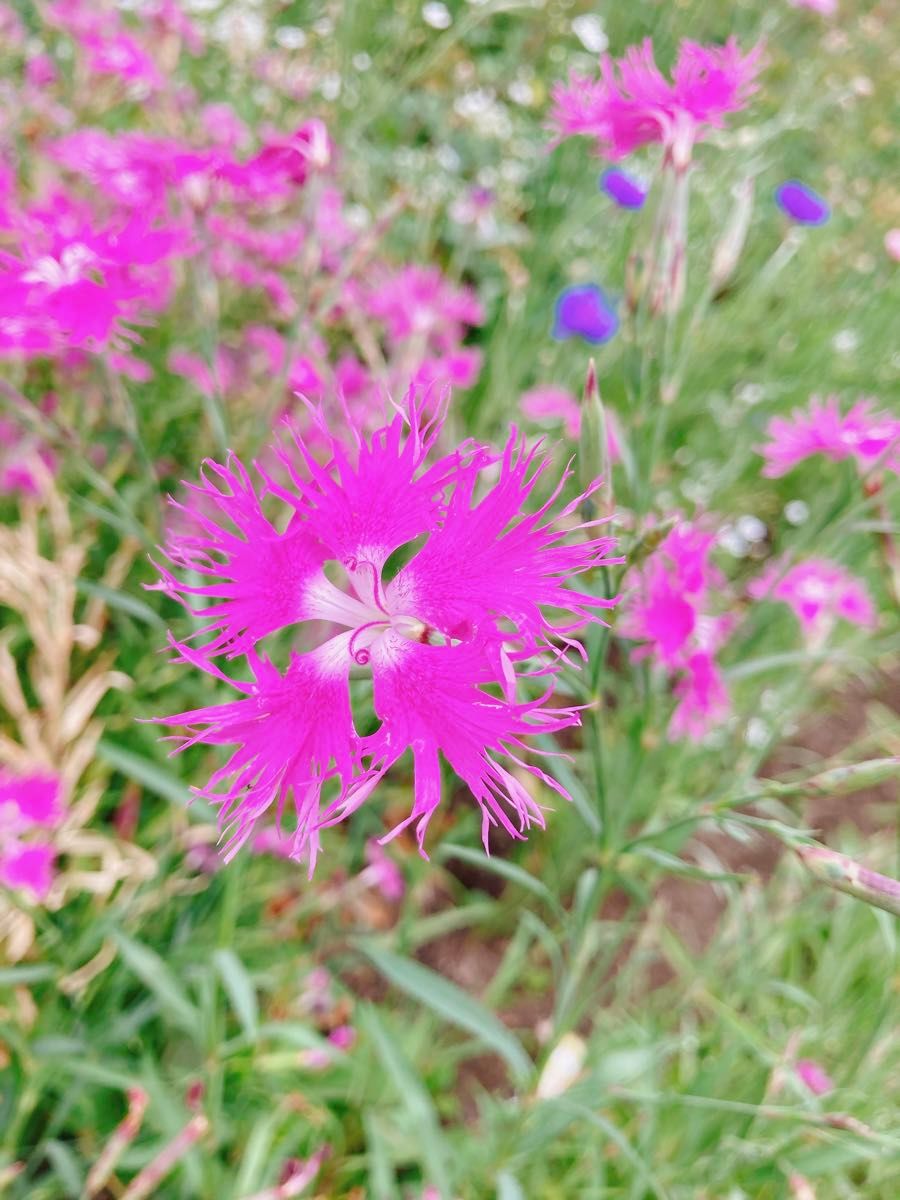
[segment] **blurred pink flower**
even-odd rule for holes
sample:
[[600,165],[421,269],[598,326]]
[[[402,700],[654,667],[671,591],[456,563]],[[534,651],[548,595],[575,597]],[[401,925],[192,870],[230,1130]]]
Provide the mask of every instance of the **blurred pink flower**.
[[674,738],[689,738],[698,742],[713,728],[723,722],[730,714],[730,702],[727,690],[718,667],[712,655],[707,651],[698,651],[690,656],[685,664],[683,673],[675,683],[673,691],[678,700],[670,725],[670,735]]
[[[541,385],[523,393],[520,399],[520,408],[524,416],[536,424],[545,425],[561,421],[566,436],[573,440],[579,439],[581,428],[581,406],[576,396],[567,390],[553,385]],[[614,464],[620,461],[622,457],[618,424],[614,415],[608,408],[604,412],[606,423],[609,460]]]
[[43,902],[48,895],[52,881],[56,850],[45,834],[58,826],[63,817],[60,779],[46,771],[21,776],[0,768],[0,883],[10,888],[25,891],[35,903]]
[[405,882],[400,869],[376,839],[368,839],[365,848],[365,855],[368,865],[361,877],[364,881],[377,889],[389,902],[396,902],[402,899],[405,891]]
[[678,168],[686,166],[694,144],[708,128],[721,128],[727,114],[742,109],[755,88],[755,79],[761,64],[761,44],[744,55],[732,37],[722,46],[703,46],[690,40],[682,40],[670,83],[656,67],[651,39],[629,48],[619,61],[606,54],[600,59],[600,79],[571,72],[568,83],[557,83],[551,91],[555,106],[550,118],[563,138],[581,133],[595,137],[600,154],[611,160],[621,159],[640,146],[652,142],[662,143]]
[[767,427],[768,442],[758,449],[766,461],[762,474],[768,477],[780,477],[806,458],[821,454],[836,462],[852,458],[862,473],[880,462],[887,469],[900,474],[900,419],[885,411],[873,411],[873,400],[863,399],[854,404],[846,414],[842,414],[839,400],[834,395],[825,399],[813,396],[807,410],[795,409],[789,418],[773,417]]
[[626,576],[623,612],[617,628],[621,636],[643,643],[632,653],[637,660],[650,656],[674,678],[673,692],[679,702],[673,714],[669,735],[699,740],[712,728],[723,721],[729,712],[728,695],[714,656],[731,632],[735,620],[729,614],[713,615],[713,601],[724,585],[724,578],[710,559],[716,535],[684,520],[675,526],[642,566]]
[[163,86],[164,80],[149,54],[128,33],[105,30],[101,34],[93,32],[81,35],[78,40],[87,54],[87,65],[89,70],[97,74],[114,76],[131,85],[137,85],[149,91],[159,91]]
[[774,564],[748,586],[748,592],[755,599],[775,598],[787,604],[796,615],[807,635],[819,641],[830,633],[839,618],[870,629],[876,625],[875,608],[865,584],[836,563],[826,559],[809,559],[787,568],[784,563]]
[[[527,512],[525,503],[551,464],[538,447],[528,450],[514,429],[501,457],[469,442],[428,465],[443,424],[443,410],[426,420],[427,402],[410,396],[405,409],[369,438],[353,427],[343,438],[330,431],[321,412],[313,410],[313,420],[329,452],[323,467],[299,432],[277,453],[288,482],[263,474],[264,489],[283,502],[289,520],[274,526],[263,512],[259,493],[244,465],[232,455],[225,466],[209,461],[183,508],[195,531],[169,539],[168,557],[185,581],[161,567],[161,587],[200,619],[200,647],[172,641],[179,658],[233,687],[240,698],[160,719],[164,725],[191,727],[178,749],[201,743],[237,746],[201,793],[219,805],[230,858],[273,806],[280,819],[292,792],[296,822],[291,855],[314,866],[322,828],[342,821],[364,802],[394,763],[411,748],[415,770],[413,810],[383,841],[414,822],[421,854],[428,824],[441,799],[440,756],[444,756],[468,786],[482,813],[483,839],[494,824],[520,839],[531,824],[544,825],[543,812],[504,757],[564,795],[556,781],[520,757],[526,736],[560,730],[581,723],[577,709],[547,705],[562,651],[573,645],[571,635],[616,601],[568,587],[578,576],[611,559],[613,539],[593,535],[602,521],[567,528],[580,500],[563,507],[559,526],[550,513],[569,471],[537,512]],[[307,653],[294,653],[284,674],[256,651],[257,642],[277,630],[302,622],[326,622],[343,630]],[[379,728],[363,738],[357,733],[350,706],[349,674],[368,667]],[[537,659],[549,686],[537,700],[516,700],[516,662]],[[392,553],[422,535],[428,540],[389,582],[382,576]],[[253,681],[229,678],[213,660],[218,655],[246,655]],[[329,559],[339,565],[348,588],[339,588],[322,571]],[[334,798],[321,805],[324,785],[335,788]],[[210,500],[220,512],[217,520],[206,515]],[[483,496],[476,504],[475,492],[486,475]],[[590,536],[575,540],[576,529],[590,529]],[[497,684],[500,696],[482,689]]]
[[819,1096],[825,1095],[834,1089],[834,1082],[821,1065],[813,1060],[801,1059],[796,1062],[795,1071],[799,1079],[814,1095]]
[[432,266],[410,265],[393,270],[386,270],[360,293],[359,299],[370,314],[383,322],[391,339],[401,341],[416,336],[433,340],[436,349],[448,349],[448,343],[459,337],[462,328],[480,325],[484,319],[483,309],[473,289],[452,285],[438,269]]
[[56,468],[56,458],[51,449],[24,430],[13,420],[0,416],[0,494],[18,493],[23,496],[38,496],[42,489],[41,467],[52,475]]
[[575,440],[579,436],[581,423],[581,407],[575,395],[563,388],[552,385],[541,385],[523,393],[520,399],[520,410],[530,420],[539,424],[550,422],[561,421],[567,437]]
[[41,89],[50,86],[57,81],[58,73],[54,60],[49,55],[41,53],[30,57],[26,64],[26,80],[30,86]]
[[900,262],[900,228],[893,228],[885,234],[884,243],[888,255],[896,261]]
[[357,1037],[356,1030],[351,1026],[346,1024],[337,1027],[330,1032],[328,1036],[329,1043],[340,1051],[345,1052],[352,1048],[356,1041]]
[[787,0],[792,7],[799,8],[804,8],[818,13],[824,16],[835,16],[838,10],[838,0]]

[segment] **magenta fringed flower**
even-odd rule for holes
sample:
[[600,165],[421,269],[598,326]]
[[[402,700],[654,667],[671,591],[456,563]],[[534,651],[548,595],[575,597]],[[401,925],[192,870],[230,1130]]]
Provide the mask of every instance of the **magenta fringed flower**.
[[[201,743],[233,746],[230,756],[200,793],[219,805],[227,858],[234,854],[266,813],[287,824],[292,857],[315,863],[321,829],[345,819],[365,801],[392,766],[410,750],[414,771],[412,811],[385,839],[414,823],[421,852],[430,818],[441,800],[441,758],[452,767],[481,808],[484,843],[493,824],[517,839],[545,818],[524,781],[530,775],[565,797],[561,785],[523,757],[529,735],[554,733],[580,723],[577,709],[552,703],[554,677],[569,650],[584,654],[575,634],[616,602],[574,585],[573,580],[612,559],[613,539],[596,535],[600,521],[577,522],[578,497],[552,517],[569,469],[543,503],[530,513],[525,507],[551,466],[540,444],[529,449],[515,429],[500,455],[470,442],[443,456],[436,452],[444,414],[426,417],[426,407],[410,395],[405,409],[369,437],[352,428],[343,437],[329,429],[320,410],[313,411],[314,438],[290,429],[286,443],[275,447],[276,471],[256,466],[256,477],[232,454],[224,465],[209,461],[181,510],[181,532],[171,537],[159,587],[181,600],[199,626],[188,641],[172,643],[179,657],[228,687],[232,699],[162,719],[163,724],[190,728],[179,749]],[[280,667],[262,651],[262,639],[289,626],[297,627],[290,659]],[[371,715],[363,725],[351,700],[351,675],[371,687]],[[243,656],[248,669],[234,678],[219,661]],[[325,445],[327,462],[312,453]]]
[[827,559],[813,558],[788,566],[784,562],[774,564],[748,585],[749,594],[756,599],[777,599],[788,605],[799,620],[806,636],[816,644],[821,644],[831,632],[838,619],[864,627],[875,627],[876,613],[872,599],[864,582],[854,576],[839,564]]
[[642,567],[631,572],[626,579],[626,606],[618,631],[622,636],[642,642],[631,654],[635,661],[649,657],[673,679],[673,693],[678,702],[672,716],[669,731],[671,737],[700,740],[713,728],[725,720],[730,712],[730,700],[715,655],[733,629],[733,617],[713,614],[714,596],[721,591],[726,580],[710,560],[716,535],[683,520],[669,533]]
[[722,46],[703,46],[687,39],[681,43],[670,83],[656,66],[651,39],[627,49],[621,60],[602,55],[599,79],[572,72],[567,83],[557,83],[551,91],[555,106],[550,117],[563,138],[580,134],[595,137],[601,156],[618,161],[646,143],[661,143],[671,152],[677,165],[684,166],[689,161],[693,144],[702,137],[705,129],[723,127],[725,115],[742,109],[755,88],[755,79],[761,64],[762,46],[757,46],[744,55],[733,37]]
[[762,474],[768,477],[781,477],[806,458],[820,454],[834,461],[853,459],[861,473],[880,468],[900,474],[900,419],[886,411],[873,411],[874,405],[870,399],[860,399],[843,415],[838,397],[833,396],[822,399],[813,395],[806,410],[796,408],[788,418],[773,417],[766,430],[769,440],[758,450],[766,460]]

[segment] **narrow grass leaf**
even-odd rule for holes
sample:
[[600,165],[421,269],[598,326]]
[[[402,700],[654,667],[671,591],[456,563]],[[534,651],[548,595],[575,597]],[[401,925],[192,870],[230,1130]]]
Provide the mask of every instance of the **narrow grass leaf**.
[[133,940],[120,932],[115,932],[114,937],[124,961],[145,986],[157,999],[161,1009],[172,1022],[194,1037],[199,1037],[200,1025],[200,1014],[188,998],[170,969],[155,951],[143,944]]
[[468,863],[495,874],[517,885],[539,897],[558,912],[562,911],[561,906],[556,898],[543,882],[516,864],[504,859],[487,856],[482,852],[466,846],[445,843],[441,848],[439,855],[441,860],[452,858]]
[[190,792],[186,785],[162,765],[106,740],[101,740],[97,747],[97,755],[109,765],[158,796],[188,810],[189,814],[199,821],[215,821],[215,812],[206,801]]
[[461,989],[430,969],[380,948],[364,944],[362,950],[380,973],[398,988],[422,1003],[450,1023],[472,1034],[502,1057],[518,1081],[522,1081],[532,1073],[533,1066],[520,1041],[504,1026],[500,1020],[480,1003]]
[[232,950],[227,948],[214,951],[213,960],[232,1007],[246,1036],[254,1041],[258,1035],[259,1023],[259,1012],[255,987],[244,965]]
[[395,1038],[391,1036],[373,1008],[367,1007],[362,1012],[362,1025],[406,1112],[409,1122],[421,1145],[424,1164],[431,1182],[440,1190],[442,1197],[450,1197],[449,1149],[444,1140],[430,1096]]

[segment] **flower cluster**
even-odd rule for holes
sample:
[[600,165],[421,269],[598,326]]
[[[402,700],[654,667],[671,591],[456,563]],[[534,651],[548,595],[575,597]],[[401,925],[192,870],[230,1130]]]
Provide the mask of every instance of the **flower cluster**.
[[56,853],[50,833],[63,819],[60,780],[48,772],[36,772],[32,774],[14,774],[0,768],[0,883],[7,887],[23,891],[34,903],[45,900],[50,890]]
[[[104,382],[110,373],[141,384],[152,380],[160,361],[142,351],[148,328],[190,305],[201,321],[179,322],[177,340],[164,358],[170,372],[206,394],[239,408],[296,409],[295,392],[331,405],[336,395],[371,429],[384,390],[402,391],[410,380],[469,388],[481,371],[481,351],[465,342],[484,315],[473,291],[448,279],[435,266],[396,266],[380,245],[391,222],[349,202],[341,183],[342,158],[322,120],[313,116],[283,131],[264,120],[252,128],[225,102],[204,104],[194,89],[171,76],[178,54],[201,52],[204,39],[176,3],[158,0],[143,5],[141,26],[112,4],[56,0],[39,13],[43,52],[32,55],[20,20],[11,21],[11,50],[22,58],[21,103],[8,111],[0,147],[0,359],[48,361],[57,389],[101,358]],[[166,132],[101,121],[105,110],[144,96],[167,107]],[[77,74],[95,83],[90,122],[75,125],[67,82],[55,65],[64,57],[75,61]],[[18,167],[17,146],[30,145],[28,168]],[[219,343],[211,345],[201,330],[214,322]],[[40,112],[38,138],[28,126],[29,114]]]
[[643,565],[632,570],[626,578],[624,612],[617,629],[622,636],[643,643],[632,652],[635,659],[650,658],[673,679],[677,704],[670,723],[670,736],[699,740],[729,714],[729,699],[715,656],[735,624],[732,616],[713,614],[713,596],[722,588],[724,578],[710,559],[716,536],[684,520],[673,528]]
[[[565,796],[557,781],[521,757],[528,735],[555,732],[580,723],[576,708],[552,705],[553,677],[569,650],[582,651],[575,632],[615,601],[567,586],[574,578],[612,561],[613,539],[593,533],[600,521],[576,522],[578,498],[551,517],[568,470],[546,501],[529,514],[524,507],[551,465],[539,444],[529,449],[514,429],[501,454],[470,442],[443,456],[436,453],[444,416],[411,391],[404,409],[369,437],[353,426],[346,441],[329,430],[320,409],[312,412],[324,463],[297,430],[273,452],[279,471],[259,469],[261,487],[234,455],[224,465],[207,461],[201,483],[191,487],[181,515],[187,531],[170,539],[160,587],[183,603],[199,623],[191,642],[172,642],[179,657],[226,685],[236,698],[162,719],[166,725],[192,727],[180,748],[200,743],[237,746],[202,793],[219,805],[230,857],[271,810],[280,822],[292,806],[291,853],[314,867],[321,828],[342,821],[361,805],[402,755],[411,750],[415,773],[412,812],[387,837],[414,823],[422,854],[427,826],[441,799],[441,756],[451,765],[481,808],[485,845],[492,824],[518,839],[531,824],[544,825],[543,812],[523,781],[530,775]],[[293,652],[284,672],[265,656],[259,644],[269,635],[295,624],[308,649]],[[351,705],[350,676],[361,671],[371,684],[373,717],[363,733]],[[252,679],[233,679],[216,660],[244,656]],[[519,696],[522,676],[545,680],[538,698]],[[263,509],[266,500],[281,503],[284,517],[275,522]],[[402,555],[408,556],[395,574],[389,568]]]

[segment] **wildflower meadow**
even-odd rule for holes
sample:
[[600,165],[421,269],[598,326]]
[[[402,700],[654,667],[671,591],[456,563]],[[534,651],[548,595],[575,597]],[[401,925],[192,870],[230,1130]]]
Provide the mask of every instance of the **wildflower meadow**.
[[0,0],[0,1196],[25,1200],[888,1200],[900,1197],[900,343],[900,194],[897,91],[900,14],[893,0]]

